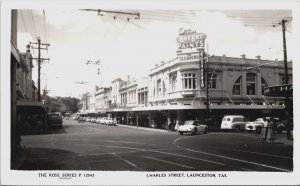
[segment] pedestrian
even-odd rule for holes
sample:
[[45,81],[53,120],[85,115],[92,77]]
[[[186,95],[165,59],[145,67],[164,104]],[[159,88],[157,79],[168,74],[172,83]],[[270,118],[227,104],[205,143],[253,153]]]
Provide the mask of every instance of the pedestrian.
[[261,142],[264,143],[266,141],[267,131],[268,122],[265,116],[263,119],[263,124],[261,134]]
[[170,118],[167,119],[167,124],[166,128],[167,132],[171,132],[172,130],[172,123]]
[[175,131],[178,131],[179,129],[179,120],[176,120],[175,129]]
[[269,118],[268,125],[267,137],[268,143],[274,143],[274,130],[273,126],[274,126],[273,118]]

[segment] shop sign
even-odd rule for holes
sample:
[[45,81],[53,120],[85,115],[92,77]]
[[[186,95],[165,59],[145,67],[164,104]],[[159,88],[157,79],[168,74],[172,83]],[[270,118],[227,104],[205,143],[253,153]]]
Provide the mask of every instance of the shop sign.
[[203,52],[194,52],[192,53],[185,53],[177,54],[178,56],[179,61],[183,62],[183,61],[185,62],[198,61],[203,58]]
[[179,37],[177,38],[178,46],[179,50],[192,48],[203,49],[205,45],[205,42],[206,34],[202,33],[197,33],[196,31],[188,30],[181,28],[179,31]]

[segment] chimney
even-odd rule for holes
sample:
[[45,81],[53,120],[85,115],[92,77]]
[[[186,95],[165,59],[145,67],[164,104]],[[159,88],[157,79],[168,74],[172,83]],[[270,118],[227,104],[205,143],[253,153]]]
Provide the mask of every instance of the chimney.
[[243,54],[240,56],[244,59],[247,57],[245,56],[247,55]]
[[259,55],[255,57],[259,60],[261,59],[261,56]]

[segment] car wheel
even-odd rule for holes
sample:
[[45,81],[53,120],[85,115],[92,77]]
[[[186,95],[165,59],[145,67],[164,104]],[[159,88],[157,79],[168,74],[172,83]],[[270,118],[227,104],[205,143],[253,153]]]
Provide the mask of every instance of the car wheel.
[[240,132],[240,128],[237,126],[236,125],[235,130],[236,132]]
[[180,135],[183,135],[183,132],[179,132]]
[[195,135],[197,134],[197,128],[195,128],[192,134]]
[[206,127],[203,132],[205,134],[209,133],[208,132],[208,129]]

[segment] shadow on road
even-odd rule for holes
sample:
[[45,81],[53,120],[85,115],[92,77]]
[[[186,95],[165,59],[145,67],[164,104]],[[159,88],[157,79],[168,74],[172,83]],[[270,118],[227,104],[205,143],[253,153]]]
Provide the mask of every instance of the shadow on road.
[[25,153],[25,158],[23,162],[19,168],[15,168],[15,169],[20,170],[59,170],[64,169],[65,165],[63,161],[69,157],[75,156],[76,154],[70,151],[62,150],[58,149],[42,148],[25,148],[23,151],[24,155]]

